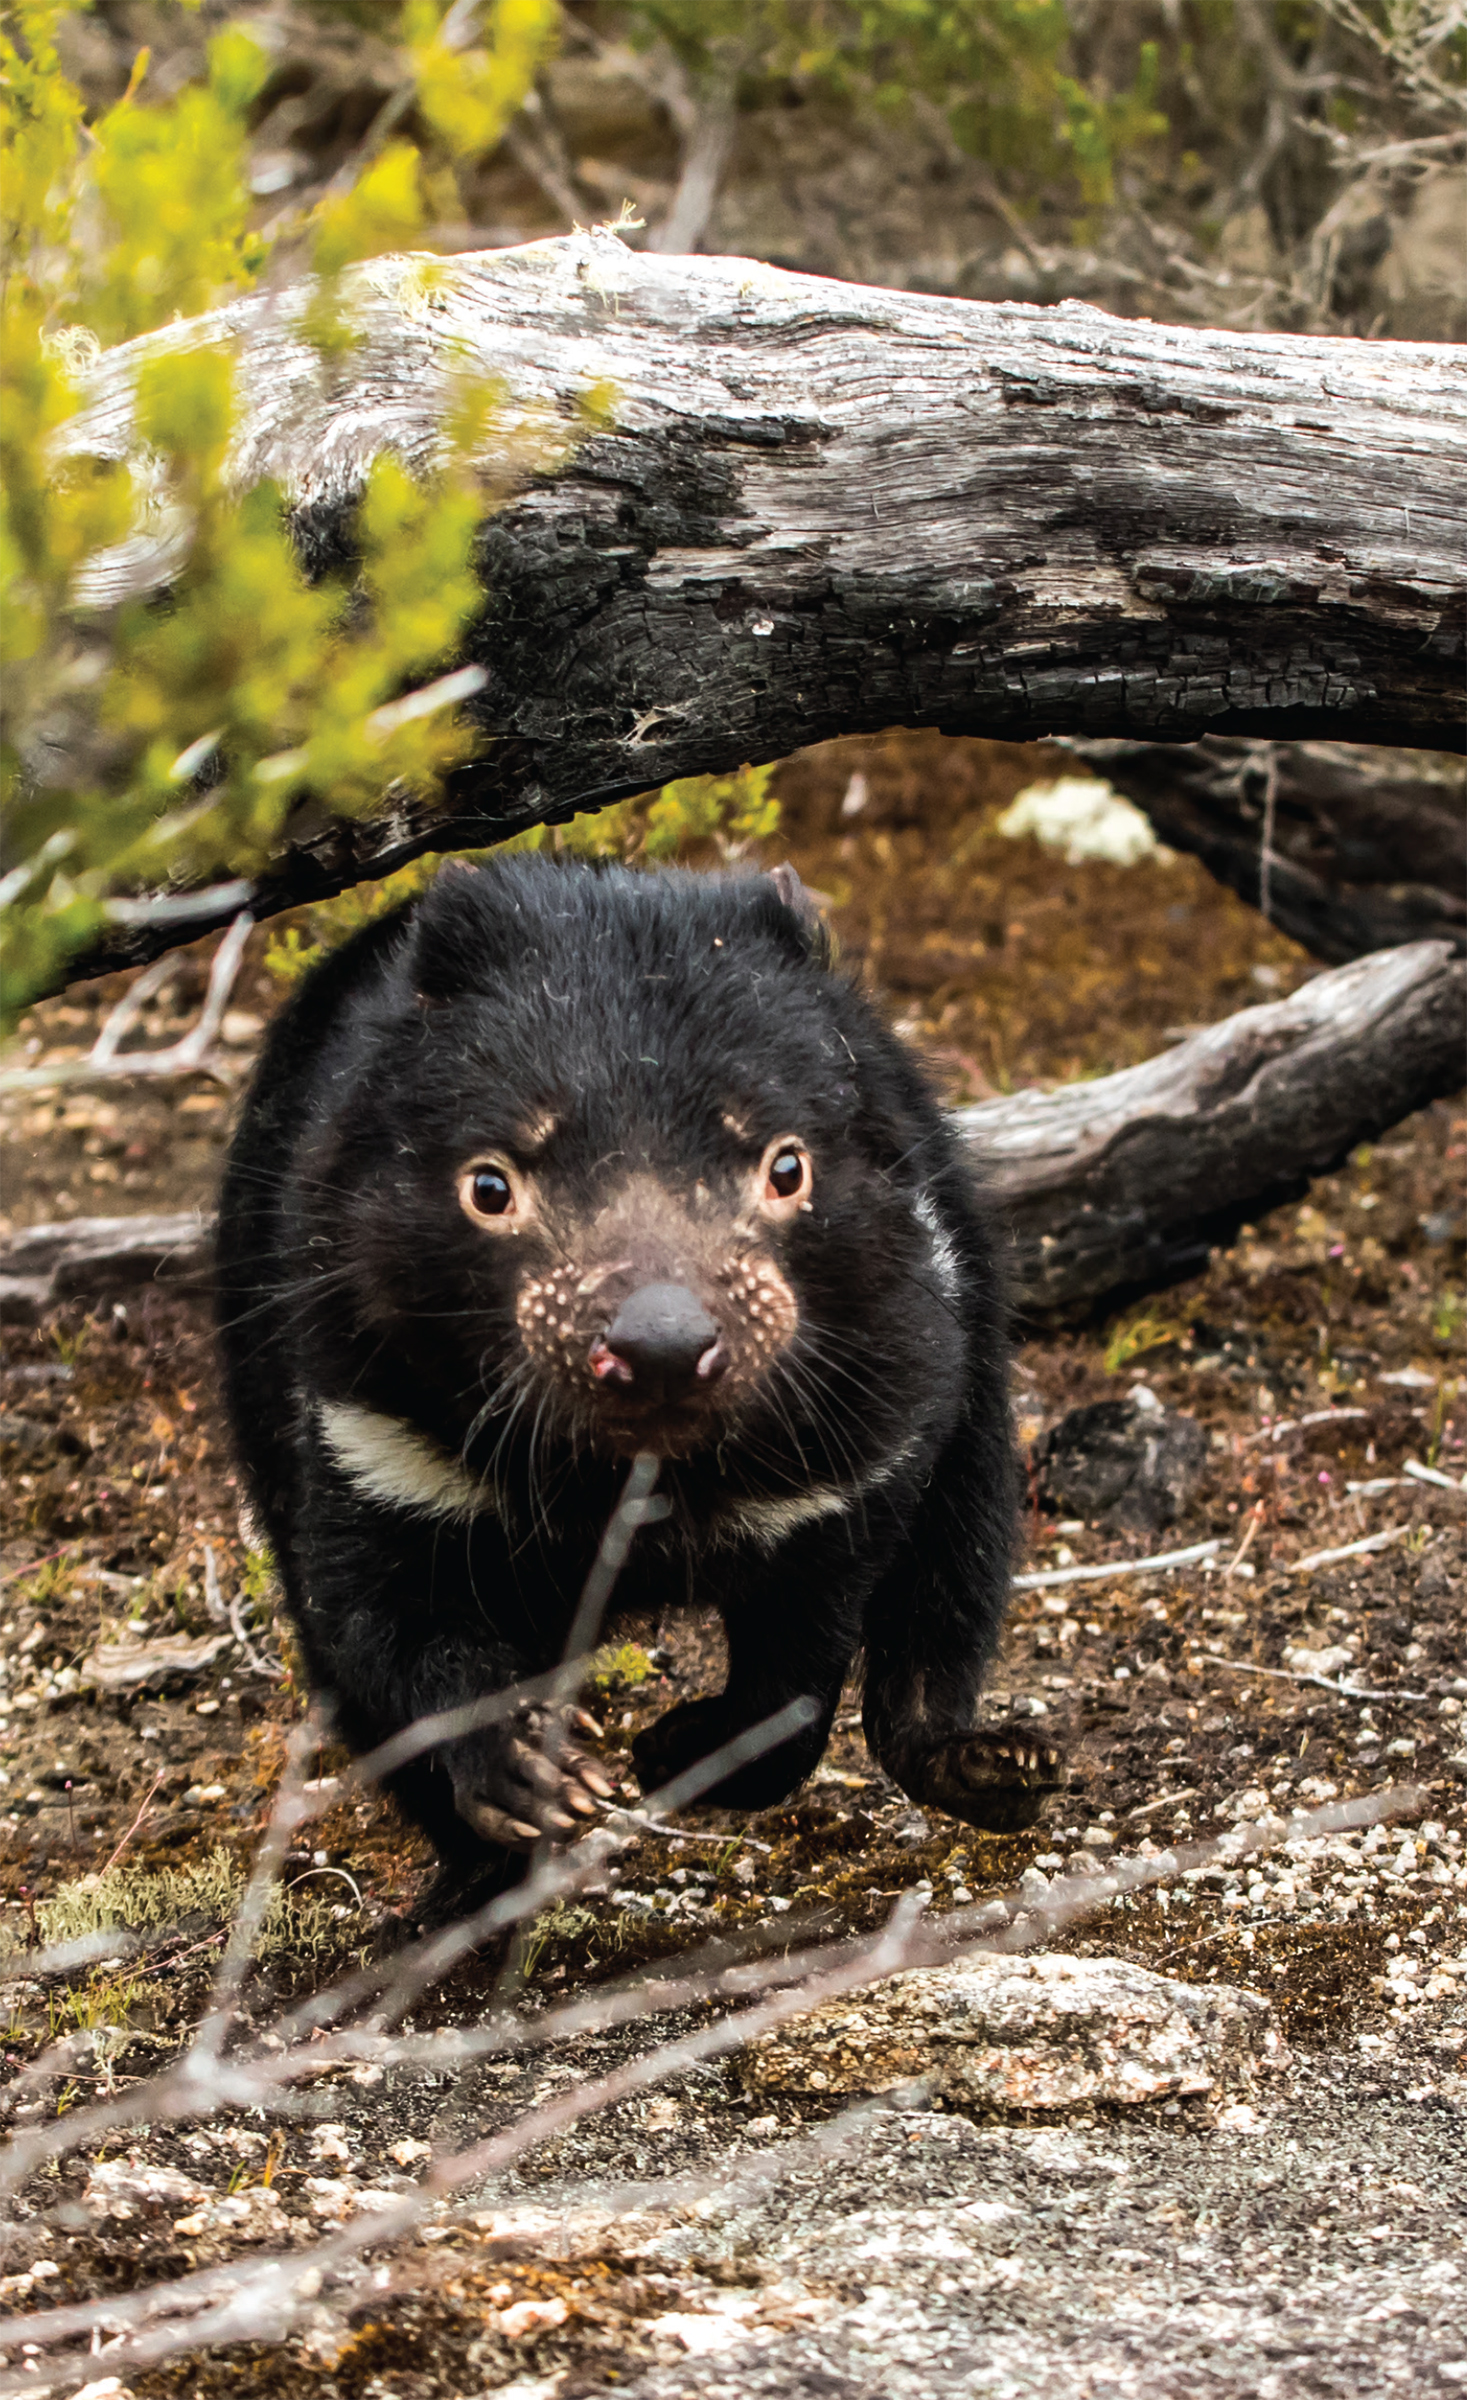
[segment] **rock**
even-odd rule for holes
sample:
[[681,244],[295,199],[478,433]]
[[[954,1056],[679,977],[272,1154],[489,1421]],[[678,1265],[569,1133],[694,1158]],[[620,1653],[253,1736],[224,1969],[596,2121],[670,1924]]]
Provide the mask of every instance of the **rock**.
[[1427,1557],[1417,1581],[1416,1596],[1419,1605],[1428,1609],[1453,1596],[1453,1581],[1445,1558],[1437,1551]]
[[201,1637],[163,1636],[150,1640],[100,1646],[81,1663],[80,1682],[111,1694],[135,1693],[195,1682],[233,1646],[233,1635],[221,1633]]
[[82,2199],[83,2206],[96,2217],[128,2219],[138,2213],[153,2213],[208,2199],[207,2189],[186,2174],[171,2168],[145,2165],[133,2159],[100,2162],[92,2167]]
[[510,2341],[517,2341],[566,2323],[570,2313],[569,2303],[559,2294],[544,2300],[526,2299],[515,2303],[498,2313],[495,2328]]
[[51,1278],[0,1273],[0,1322],[18,1328],[32,1328],[40,1325],[51,1300]]
[[1229,1986],[1183,1984],[1122,1960],[1045,1955],[1026,1958],[987,1957],[899,1976],[852,2001],[834,2002],[751,2044],[740,2060],[743,2081],[754,2093],[877,2093],[921,2077],[938,2097],[986,2109],[1065,2110],[1098,2103],[1127,2105],[1207,2094],[1282,2064],[1285,2055],[1265,1999]]
[[279,2196],[270,2188],[257,2185],[210,2200],[201,2208],[174,2221],[173,2232],[186,2238],[203,2238],[214,2235],[249,2243],[280,2238],[288,2224]]
[[1056,1512],[1148,1534],[1156,1533],[1179,1518],[1201,1482],[1207,1459],[1206,1432],[1192,1417],[1162,1407],[1148,1392],[1122,1399],[1101,1401],[1071,1412],[1038,1438],[1035,1455],[1040,1500]]
[[1284,1664],[1295,1673],[1332,1677],[1351,1669],[1356,1662],[1353,1647],[1341,1643],[1316,1648],[1300,1647],[1285,1649]]

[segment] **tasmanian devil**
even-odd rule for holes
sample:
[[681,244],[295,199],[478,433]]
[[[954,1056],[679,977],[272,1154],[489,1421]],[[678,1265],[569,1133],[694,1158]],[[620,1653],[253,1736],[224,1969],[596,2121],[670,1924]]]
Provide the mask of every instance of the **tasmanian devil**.
[[[636,1540],[613,1603],[625,1611],[712,1602],[727,1629],[726,1690],[672,1707],[634,1745],[644,1788],[660,1784],[801,1695],[814,1704],[807,1727],[716,1785],[713,1803],[755,1809],[784,1798],[819,1761],[852,1659],[864,1652],[865,1735],[877,1760],[914,1799],[996,1830],[1034,1817],[1054,1761],[1021,1732],[975,1728],[976,1700],[1007,1601],[1015,1508],[1002,1302],[993,1235],[955,1138],[909,1053],[840,973],[796,877],[649,873],[521,858],[439,876],[421,899],[365,928],[311,973],[273,1028],[228,1162],[218,1238],[228,1407],[250,1494],[273,1548],[313,1684],[358,1753],[425,1715],[468,1703],[556,1664],[631,1459],[653,1453],[668,1513]],[[450,1890],[510,1879],[514,1854],[593,1815],[612,1787],[585,1749],[542,1744],[532,1709],[406,1764],[390,1781],[439,1850]]]

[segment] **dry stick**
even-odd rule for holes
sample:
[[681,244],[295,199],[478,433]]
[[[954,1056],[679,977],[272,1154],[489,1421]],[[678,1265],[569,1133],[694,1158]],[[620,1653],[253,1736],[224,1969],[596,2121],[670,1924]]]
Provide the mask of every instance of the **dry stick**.
[[288,1737],[285,1765],[268,1824],[216,1977],[210,2006],[183,2064],[190,2081],[205,2081],[220,2052],[237,2009],[239,1993],[285,1854],[303,1819],[302,1786],[307,1759],[322,1744],[323,1730],[309,1714]]
[[1308,1412],[1297,1420],[1278,1420],[1243,1438],[1239,1445],[1240,1449],[1247,1449],[1269,1440],[1277,1441],[1286,1433],[1302,1430],[1320,1424],[1367,1418],[1371,1412],[1360,1406]]
[[668,1515],[670,1504],[653,1496],[661,1462],[654,1452],[641,1451],[633,1458],[622,1492],[608,1520],[586,1581],[565,1643],[558,1675],[564,1681],[553,1693],[541,1753],[554,1763],[563,1755],[568,1740],[567,1707],[582,1686],[607,1607],[630,1554],[632,1543],[641,1527]]
[[1230,1660],[1213,1650],[1203,1653],[1214,1663],[1232,1670],[1310,1685],[1349,1699],[1364,1700],[1425,1702],[1431,1695],[1405,1690],[1372,1690],[1306,1672],[1271,1668],[1249,1662]]
[[[0,2169],[0,2193],[12,2188],[48,2160],[131,2123],[211,2115],[224,2106],[254,2107],[274,2082],[288,2079],[282,2061],[265,2067],[223,2053],[222,2039],[233,2014],[247,1953],[239,1933],[247,1909],[254,1918],[250,1944],[290,1832],[309,1816],[311,1806],[298,1793],[298,1767],[320,1736],[308,1723],[294,1730],[291,1759],[218,1981],[211,2010],[185,2057],[150,2086],[136,2086],[112,2099],[14,2137]],[[629,1811],[624,1832],[601,1826],[519,1886],[495,1898],[474,1915],[357,1974],[295,2010],[272,2030],[285,2046],[305,2040],[344,2011],[380,1997],[383,2025],[403,2011],[429,1982],[443,1978],[475,1946],[557,1898],[573,1894],[600,1877],[611,1854],[642,1831]],[[658,1805],[674,1808],[689,1804],[711,1785],[813,1721],[814,1703],[801,1699],[710,1755],[652,1797]],[[311,2073],[321,2053],[317,2051],[298,2070]]]
[[1076,1566],[1025,1574],[1011,1578],[1011,1589],[1020,1591],[1186,1566],[1213,1557],[1226,1546],[1221,1539],[1213,1539],[1181,1550],[1113,1564]]
[[1238,1549],[1223,1571],[1224,1579],[1232,1576],[1239,1568],[1263,1520],[1265,1504],[1261,1501],[1256,1503],[1250,1514],[1250,1521]]
[[99,1872],[103,1876],[117,1863],[143,1823],[153,1799],[166,1778],[166,1769],[160,1767],[144,1798],[136,1816]]
[[[181,2351],[242,2339],[280,2340],[291,2330],[303,2303],[314,2301],[324,2279],[352,2267],[365,2249],[386,2247],[413,2229],[435,2198],[512,2164],[524,2151],[582,2118],[865,1984],[950,1956],[1019,1953],[1098,1905],[1217,1858],[1269,1847],[1276,1838],[1314,1838],[1416,1811],[1426,1800],[1420,1787],[1407,1787],[1293,1818],[1239,1826],[1207,1843],[1149,1860],[1118,1861],[1106,1875],[1055,1887],[1046,1907],[1020,1916],[999,1935],[959,1946],[950,1936],[967,1930],[989,1911],[966,1909],[945,1922],[944,1939],[918,1921],[907,1896],[878,1937],[823,1974],[816,1954],[808,1977],[762,2004],[663,2047],[555,2100],[508,2129],[438,2164],[412,2196],[302,2253],[205,2271],[138,2295],[135,2300],[79,2304],[11,2322],[6,2331],[7,2347],[28,2341],[38,2348],[91,2335],[106,2321],[123,2329],[105,2348],[110,2361],[123,2349],[132,2372]],[[218,2294],[212,2312],[128,2342],[128,2322],[163,2309],[173,2315],[191,2304],[206,2310]],[[18,2378],[0,2386],[0,2400],[14,2400],[35,2387]]]
[[1165,1793],[1146,1803],[1132,1809],[1128,1813],[1128,1821],[1135,1821],[1159,1812],[1170,1806],[1178,1805],[1197,1796],[1200,1787],[1185,1787],[1176,1791]]
[[1446,1490],[1459,1497],[1467,1495],[1467,1483],[1461,1482],[1439,1469],[1427,1465],[1408,1457],[1403,1463],[1403,1475],[1416,1481]]
[[213,1621],[227,1623],[251,1670],[264,1678],[275,1681],[285,1681],[285,1669],[277,1662],[271,1661],[257,1651],[243,1621],[241,1603],[241,1589],[236,1587],[226,1604],[222,1598],[219,1578],[212,1545],[204,1544],[206,1607]]
[[[492,1935],[538,1913],[546,1903],[599,1879],[614,1850],[637,1838],[641,1828],[634,1812],[624,1812],[624,1831],[602,1824],[574,1847],[587,1855],[578,1869],[574,1853],[546,1861],[525,1883],[492,1899],[473,1915],[413,1946],[376,1973],[383,2000],[380,2023],[401,2015],[423,1989],[442,1980],[458,1962]],[[725,1744],[653,1795],[653,1804],[665,1811],[688,1806],[742,1765],[762,1755],[813,1721],[817,1713],[815,1702],[802,1698]]]
[[1409,1531],[1409,1526],[1402,1524],[1382,1531],[1353,1543],[1312,1553],[1293,1562],[1289,1571],[1296,1574],[1313,1571],[1318,1568],[1381,1550],[1398,1540]]
[[165,953],[139,975],[110,1012],[94,1041],[87,1063],[98,1067],[108,1065],[116,1054],[123,1038],[149,1001],[157,995],[181,963],[177,953]]
[[232,1068],[210,1056],[254,921],[247,911],[236,917],[221,941],[213,959],[205,1000],[199,1018],[189,1032],[168,1049],[152,1052],[119,1052],[117,1044],[147,997],[151,997],[165,979],[155,971],[167,962],[160,960],[146,970],[139,983],[154,979],[129,1014],[125,1014],[139,987],[133,987],[103,1025],[88,1057],[51,1066],[0,1072],[0,1094],[43,1089],[70,1083],[126,1077],[161,1080],[203,1071],[228,1082]]
[[[610,2005],[617,1986],[552,2012],[532,2026],[508,2017],[473,2037],[453,2033],[447,2039],[457,2060],[562,2041],[592,2026],[685,2007],[697,1999],[747,1997],[773,1983],[799,1979],[810,1966],[869,1947],[858,1938],[834,1951],[829,1944],[773,1962],[748,1960],[683,1982],[629,1986],[625,2008]],[[1110,1896],[1250,1846],[1265,1847],[1281,1836],[1304,1838],[1394,1813],[1422,1799],[1415,1787],[1399,1787],[1369,1800],[1344,1803],[1289,1822],[1277,1818],[1236,1828],[1201,1845],[1162,1854],[1154,1861],[1115,1862],[1107,1877],[1054,1885],[1045,1924],[1064,1922],[1062,1903],[1075,1915]],[[446,2037],[433,2036],[425,2043],[388,2040],[369,2028],[275,2057],[239,2071],[239,2062],[221,2062],[215,2105],[260,2106],[270,2094],[303,2074],[314,2076],[326,2065],[360,2059],[443,2063]],[[40,2128],[12,2144],[12,2163],[5,2180],[12,2184],[43,2160],[124,2123],[209,2113],[196,2092],[176,2093],[181,2071],[172,2069],[153,2085],[151,2110],[142,2086],[113,2105],[74,2114],[63,2127]],[[1019,1906],[1017,1894],[951,1913],[940,1922],[940,1944],[949,1948],[963,1933],[982,1929]],[[307,2030],[306,2011],[278,2023],[272,2038]],[[1033,1924],[1033,1912],[1022,1912],[1022,1923]]]
[[1271,887],[1272,869],[1275,862],[1274,841],[1276,806],[1279,776],[1277,744],[1270,742],[1268,746],[1259,865],[1259,910],[1266,924],[1271,922]]

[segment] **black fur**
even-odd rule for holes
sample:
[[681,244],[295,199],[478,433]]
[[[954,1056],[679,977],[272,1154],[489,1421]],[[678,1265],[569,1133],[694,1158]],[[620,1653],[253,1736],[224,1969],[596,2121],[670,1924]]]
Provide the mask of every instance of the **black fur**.
[[[791,881],[642,873],[521,859],[440,875],[423,899],[365,929],[310,975],[272,1030],[228,1164],[219,1229],[221,1316],[228,1404],[252,1499],[272,1544],[312,1677],[353,1749],[557,1662],[599,1538],[637,1449],[658,1451],[669,1517],[636,1539],[617,1607],[715,1603],[728,1630],[727,1690],[674,1708],[637,1745],[643,1784],[662,1780],[801,1693],[814,1697],[817,1722],[719,1787],[720,1803],[757,1808],[786,1796],[819,1760],[852,1658],[865,1647],[865,1726],[875,1756],[912,1796],[1001,1828],[1036,1812],[1035,1765],[974,1734],[975,1703],[1006,1605],[1015,1509],[1001,1293],[992,1232],[953,1136],[912,1058],[828,959]],[[522,1727],[486,1732],[402,1770],[393,1788],[463,1884],[514,1871],[490,1829],[566,1830],[596,1775],[569,1806]],[[603,1339],[621,1302],[650,1284],[687,1287],[722,1330],[718,1379],[678,1403],[641,1402]],[[406,1427],[414,1473],[490,1503],[469,1517],[372,1496],[350,1439],[393,1446]],[[525,1230],[473,1220],[458,1179],[488,1152],[508,1162]],[[787,1134],[805,1145],[814,1174],[807,1206],[767,1222],[766,1144]],[[778,1530],[769,1505],[847,1494],[842,1509]]]

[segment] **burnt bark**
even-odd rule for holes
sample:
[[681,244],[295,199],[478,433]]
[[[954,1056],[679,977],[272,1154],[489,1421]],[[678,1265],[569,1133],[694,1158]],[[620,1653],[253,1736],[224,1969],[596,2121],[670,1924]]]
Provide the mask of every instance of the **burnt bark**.
[[1165,844],[1198,857],[1212,873],[1318,958],[1339,963],[1392,945],[1427,938],[1467,948],[1467,764],[1457,757],[1341,743],[1261,741],[1212,736],[1187,746],[1080,737],[1066,744],[1145,812]]
[[[778,757],[833,735],[911,724],[1022,741],[1062,733],[1186,742],[1205,734],[1452,747],[1461,739],[1467,533],[1460,501],[1467,447],[1467,355],[1454,347],[1203,331],[1119,320],[1083,304],[1003,306],[841,285],[740,260],[655,257],[599,232],[475,257],[373,262],[352,288],[360,345],[330,369],[294,335],[295,296],[260,296],[108,354],[94,371],[91,406],[65,435],[72,454],[129,455],[135,447],[130,390],[139,354],[228,341],[239,355],[244,417],[232,467],[240,482],[277,478],[312,563],[350,556],[352,514],[369,461],[385,450],[428,470],[445,399],[466,362],[489,371],[505,394],[499,453],[485,459],[487,481],[514,494],[483,526],[484,613],[468,647],[490,678],[473,707],[486,744],[437,805],[390,801],[367,823],[332,821],[328,793],[302,811],[246,902],[257,918],[385,873],[424,850],[472,847],[680,777]],[[229,917],[242,904],[235,888],[182,920],[136,909],[73,972],[136,963]],[[98,604],[165,581],[174,561],[163,522],[93,565],[81,597]],[[611,424],[581,440],[571,420],[592,387],[610,391]],[[524,478],[525,436],[560,439],[554,467]]]
[[[1423,941],[1318,976],[1286,1001],[1243,1010],[1140,1067],[1050,1092],[1031,1091],[968,1109],[957,1118],[983,1179],[1012,1227],[1015,1299],[1031,1321],[1085,1314],[1108,1295],[1165,1284],[1205,1266],[1209,1248],[1269,1209],[1301,1195],[1311,1176],[1336,1167],[1353,1147],[1462,1083],[1467,1022],[1467,966],[1446,944]],[[176,1217],[90,1220],[28,1229],[0,1252],[0,1306],[32,1322],[60,1299],[101,1297],[158,1279],[195,1286],[206,1276],[213,1222]]]

